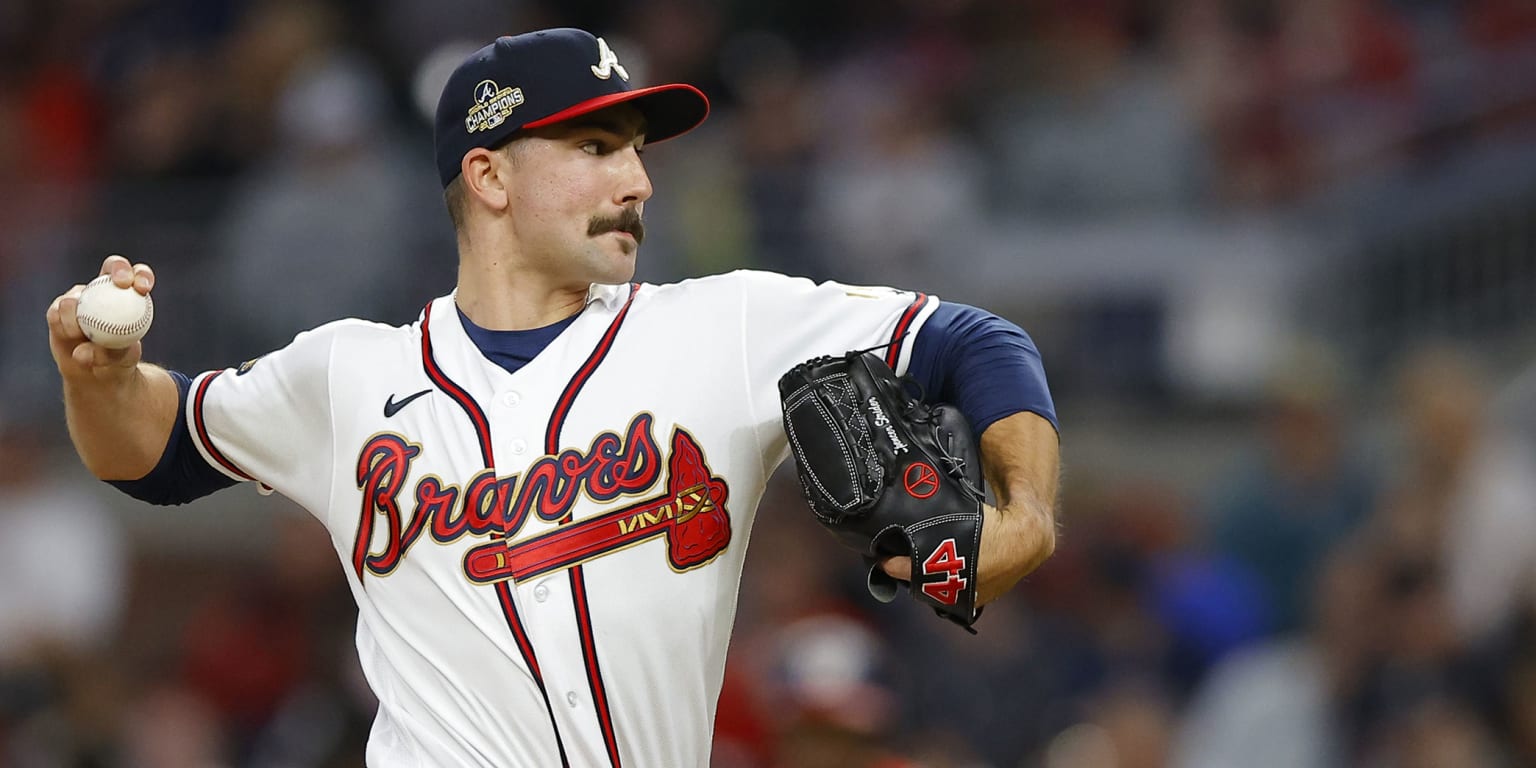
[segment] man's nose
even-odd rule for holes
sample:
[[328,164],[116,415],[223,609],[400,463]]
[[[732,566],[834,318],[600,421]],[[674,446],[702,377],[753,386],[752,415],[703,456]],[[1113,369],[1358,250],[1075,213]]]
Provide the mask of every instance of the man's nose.
[[625,183],[621,186],[616,202],[620,205],[628,205],[634,203],[642,203],[649,199],[653,193],[653,188],[638,151],[633,146],[624,151],[627,159],[624,172]]

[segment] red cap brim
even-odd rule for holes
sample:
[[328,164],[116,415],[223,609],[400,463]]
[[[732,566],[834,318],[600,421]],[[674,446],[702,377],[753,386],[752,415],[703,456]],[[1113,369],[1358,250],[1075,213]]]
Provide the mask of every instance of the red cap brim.
[[649,144],[678,136],[698,126],[708,116],[710,108],[707,97],[695,86],[673,83],[610,94],[586,100],[541,119],[522,125],[523,129],[547,126],[618,104],[633,102],[646,118],[647,124],[645,142]]

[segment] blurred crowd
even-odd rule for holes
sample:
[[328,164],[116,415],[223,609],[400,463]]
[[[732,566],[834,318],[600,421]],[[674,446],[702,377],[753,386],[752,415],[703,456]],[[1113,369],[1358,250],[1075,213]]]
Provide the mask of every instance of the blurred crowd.
[[[281,345],[297,331],[343,315],[406,323],[454,281],[453,241],[430,161],[430,113],[447,70],[493,35],[567,24],[601,33],[640,82],[696,82],[716,108],[696,134],[646,154],[658,195],[649,203],[640,277],[657,281],[742,267],[938,291],[1017,319],[1039,342],[1063,421],[1064,486],[1059,553],[1011,595],[988,607],[974,637],[904,602],[875,604],[855,564],[805,513],[792,477],[781,472],[758,514],[717,725],[716,765],[726,768],[1494,767],[1536,764],[1536,373],[1517,377],[1536,318],[1511,309],[1469,335],[1394,337],[1368,360],[1304,300],[1339,288],[1366,248],[1338,248],[1341,221],[1350,241],[1419,228],[1450,210],[1501,211],[1535,193],[1536,3],[1531,0],[790,0],[767,3],[697,0],[0,0],[0,767],[356,767],[374,707],[352,650],[355,613],[324,529],[288,502],[237,488],[177,510],[149,510],[88,479],[69,449],[41,315],[51,299],[114,252],[157,268],[157,322],[145,344],[149,359],[187,372],[230,365]],[[1486,261],[1458,239],[1443,258],[1477,267],[1509,307],[1536,306],[1530,225],[1495,232]],[[1212,234],[1221,258],[1260,267],[1212,283],[1212,263],[1167,232],[1227,233],[1233,225],[1328,249],[1265,247]],[[1195,313],[1135,288],[1177,281]],[[1094,256],[1118,247],[1132,256],[1111,267]]]

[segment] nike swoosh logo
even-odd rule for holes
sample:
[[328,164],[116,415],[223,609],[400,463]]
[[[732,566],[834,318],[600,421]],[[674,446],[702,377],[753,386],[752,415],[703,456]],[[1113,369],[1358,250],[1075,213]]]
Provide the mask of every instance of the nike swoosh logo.
[[415,400],[432,392],[431,388],[413,394],[396,403],[392,394],[388,397],[383,408],[384,417],[388,418],[393,416],[406,406]]

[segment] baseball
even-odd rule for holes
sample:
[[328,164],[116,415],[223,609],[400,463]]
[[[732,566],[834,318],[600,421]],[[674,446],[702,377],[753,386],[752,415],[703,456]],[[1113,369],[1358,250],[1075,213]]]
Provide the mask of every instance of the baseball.
[[129,347],[146,334],[153,320],[153,302],[148,295],[140,294],[132,287],[120,288],[113,284],[110,275],[101,275],[89,283],[79,296],[76,312],[77,322],[88,339],[104,347],[118,349]]

